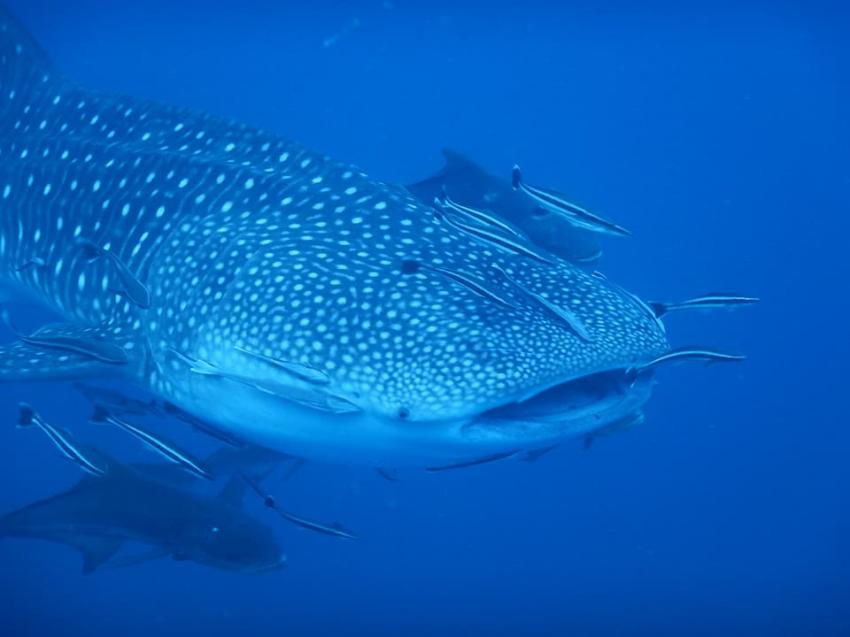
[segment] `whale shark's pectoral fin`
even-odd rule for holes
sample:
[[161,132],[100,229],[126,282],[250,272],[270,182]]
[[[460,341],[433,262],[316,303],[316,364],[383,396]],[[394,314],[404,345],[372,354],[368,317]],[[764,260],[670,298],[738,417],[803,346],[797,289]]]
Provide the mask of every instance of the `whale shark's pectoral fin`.
[[106,328],[81,327],[69,324],[53,324],[42,327],[29,335],[18,334],[19,341],[0,345],[0,382],[75,379],[86,377],[107,376],[123,373],[132,359],[131,355],[135,344],[123,338],[119,343]]

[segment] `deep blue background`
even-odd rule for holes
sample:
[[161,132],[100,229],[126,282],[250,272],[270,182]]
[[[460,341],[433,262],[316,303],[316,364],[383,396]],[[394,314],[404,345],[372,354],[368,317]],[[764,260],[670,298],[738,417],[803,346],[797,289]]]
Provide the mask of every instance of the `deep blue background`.
[[[438,168],[443,144],[461,149],[504,175],[517,160],[538,184],[552,184],[634,230],[634,239],[608,241],[600,270],[647,298],[676,298],[718,288],[761,295],[762,306],[741,312],[674,316],[667,322],[673,343],[705,343],[750,355],[740,367],[686,365],[664,369],[644,427],[601,440],[587,453],[575,442],[531,465],[515,462],[435,475],[408,472],[394,485],[365,470],[310,464],[291,481],[271,483],[294,511],[343,521],[363,536],[348,544],[281,526],[291,565],[286,571],[260,577],[232,575],[172,561],[81,576],[78,557],[66,547],[17,540],[0,543],[0,635],[163,635],[437,634],[847,634],[850,630],[850,440],[847,398],[850,177],[850,20],[841,10],[808,2],[685,10],[665,5],[594,5],[566,8],[543,2],[493,4],[376,2],[348,3],[134,3],[45,0],[13,0],[9,3],[67,73],[92,87],[196,107],[272,129],[391,181],[416,180]],[[123,447],[128,460],[149,458],[112,433],[91,431],[84,403],[62,385],[0,387],[0,510],[8,510],[72,484],[78,474],[39,436],[12,429],[16,402],[24,396],[55,422]]]

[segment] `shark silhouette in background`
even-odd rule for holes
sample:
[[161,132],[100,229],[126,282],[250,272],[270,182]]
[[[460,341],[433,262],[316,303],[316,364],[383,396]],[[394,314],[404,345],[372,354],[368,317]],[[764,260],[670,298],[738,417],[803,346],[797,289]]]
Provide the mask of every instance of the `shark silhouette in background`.
[[547,213],[525,195],[513,189],[509,181],[492,174],[466,156],[452,149],[443,149],[444,165],[436,174],[420,181],[407,185],[408,190],[423,201],[430,204],[443,193],[468,206],[491,211],[520,229],[531,242],[568,261],[580,264],[594,263],[602,254],[601,247],[593,234],[572,225],[564,219]]
[[[100,378],[122,379],[152,393],[157,399],[243,439],[301,457],[381,466],[467,464],[551,446],[637,417],[650,395],[654,364],[688,356],[688,350],[671,350],[659,316],[648,303],[574,263],[597,255],[596,242],[562,222],[589,213],[544,190],[506,181],[490,199],[450,183],[443,198],[431,184],[408,189],[371,179],[359,170],[264,131],[194,111],[89,90],[62,76],[16,19],[0,9],[0,280],[15,292],[39,299],[64,319],[28,333],[16,327],[18,341],[1,348],[0,381]],[[560,228],[570,240],[545,239],[551,228]],[[547,215],[523,220],[542,206]]]
[[[186,488],[168,464],[125,465],[95,449],[89,448],[83,451],[91,462],[104,467],[104,475],[84,477],[70,489],[0,516],[0,538],[38,539],[65,544],[78,550],[83,558],[83,573],[90,573],[108,562],[125,566],[166,557],[194,562],[224,570],[243,572],[265,572],[284,566],[286,559],[271,528],[244,512],[241,504],[247,485],[239,475],[233,475],[217,497],[199,495]],[[120,548],[128,543],[145,545],[145,552],[130,556],[118,556]]]

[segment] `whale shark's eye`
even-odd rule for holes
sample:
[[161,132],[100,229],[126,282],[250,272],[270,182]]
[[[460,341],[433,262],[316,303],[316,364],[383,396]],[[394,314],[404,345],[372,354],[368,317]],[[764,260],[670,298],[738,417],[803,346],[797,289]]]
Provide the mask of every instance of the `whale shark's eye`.
[[416,273],[419,269],[420,265],[417,261],[405,259],[401,262],[400,271],[403,274],[407,275]]
[[397,413],[399,418],[403,420],[409,418],[410,414],[410,410],[404,407],[400,407]]

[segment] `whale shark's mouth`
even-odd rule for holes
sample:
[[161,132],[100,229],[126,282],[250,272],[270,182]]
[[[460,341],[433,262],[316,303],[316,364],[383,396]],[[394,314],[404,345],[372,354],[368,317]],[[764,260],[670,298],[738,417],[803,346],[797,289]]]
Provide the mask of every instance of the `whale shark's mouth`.
[[584,435],[614,427],[641,417],[640,409],[649,398],[653,384],[651,371],[637,372],[621,368],[592,374],[558,384],[543,390],[523,400],[516,401],[484,411],[465,427],[467,436],[474,439],[514,438],[518,443],[550,439],[555,440]]
[[641,379],[635,374],[622,369],[617,369],[589,375],[558,384],[533,395],[527,399],[500,406],[484,412],[481,416],[495,420],[532,420],[545,421],[558,420],[565,414],[574,414],[627,395]]

